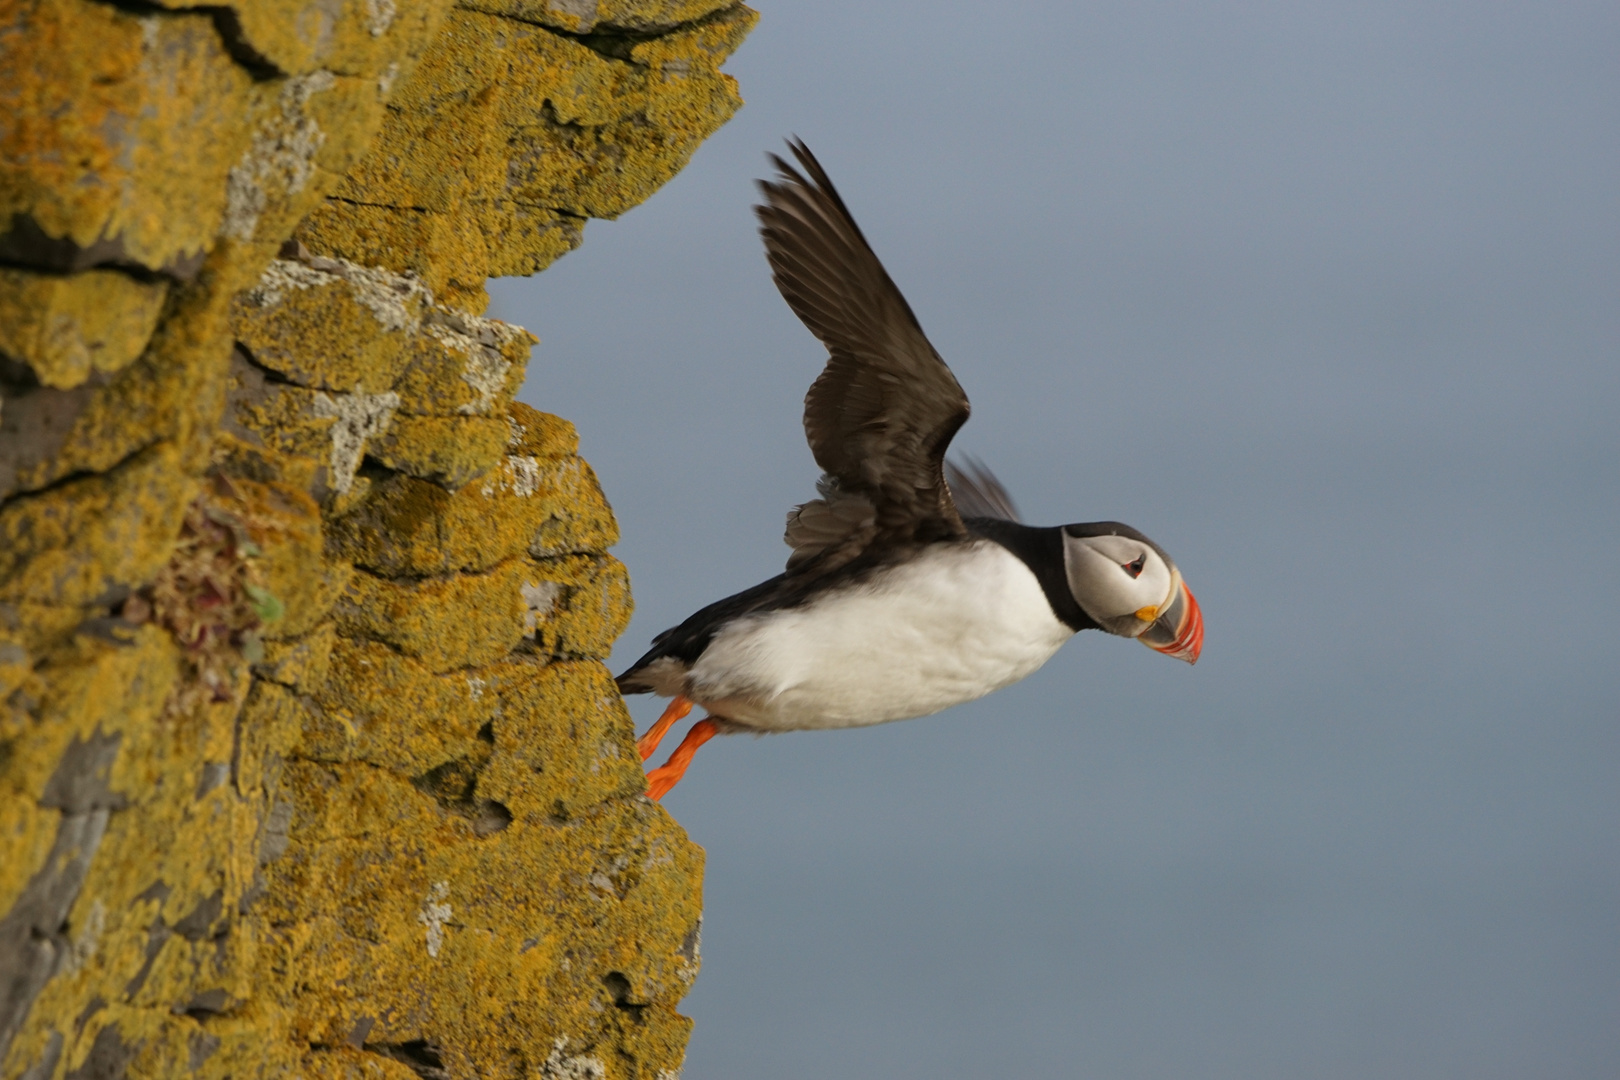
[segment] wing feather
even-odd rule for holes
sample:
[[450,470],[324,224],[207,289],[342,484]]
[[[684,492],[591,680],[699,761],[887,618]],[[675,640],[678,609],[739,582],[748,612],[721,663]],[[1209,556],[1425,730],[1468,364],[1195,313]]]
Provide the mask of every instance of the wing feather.
[[756,209],[774,281],[790,307],[829,351],[828,362],[806,395],[804,426],[815,460],[835,483],[838,499],[819,499],[796,509],[787,534],[796,551],[788,569],[811,564],[824,569],[853,557],[875,540],[904,543],[967,535],[944,476],[944,451],[969,415],[969,401],[951,372],[926,338],[911,309],[871,249],[823,168],[801,141],[789,142],[798,168],[771,154],[778,177],[759,183],[766,201]]
[[967,457],[959,462],[947,461],[945,467],[947,480],[957,507],[965,518],[993,518],[1016,522],[1023,521],[1007,489],[982,462],[975,458]]

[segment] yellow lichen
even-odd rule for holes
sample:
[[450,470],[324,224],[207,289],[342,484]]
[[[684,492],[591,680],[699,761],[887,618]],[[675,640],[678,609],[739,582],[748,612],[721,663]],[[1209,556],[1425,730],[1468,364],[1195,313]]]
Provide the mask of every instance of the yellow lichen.
[[[391,0],[347,0],[338,4],[325,0],[256,0],[233,9],[233,31],[240,36],[243,46],[266,65],[292,76],[324,69],[375,77],[385,75],[404,58],[410,58],[425,46],[447,6],[446,2],[402,3]],[[162,6],[176,8],[191,6],[188,0],[160,0]]]
[[409,331],[418,318],[426,296],[407,281],[355,281],[298,263],[280,260],[272,264],[260,284],[235,304],[231,333],[256,364],[304,387],[345,392],[377,393],[390,389],[404,363]]
[[579,449],[579,438],[574,425],[566,419],[538,411],[523,403],[513,403],[509,411],[512,431],[511,444],[513,453],[534,456],[538,458],[567,456],[577,454]]
[[[297,237],[314,252],[339,252],[365,265],[385,265],[397,271],[414,273],[442,302],[473,312],[482,312],[489,301],[483,285],[491,257],[483,230],[465,227],[458,216],[432,212],[411,206],[379,206],[332,199],[311,213],[298,227]],[[569,244],[557,248],[555,258],[571,248]]]
[[334,550],[365,569],[387,576],[428,575],[457,571],[483,571],[530,548],[549,515],[550,504],[540,491],[538,465],[531,458],[509,457],[483,479],[452,492],[440,485],[399,474],[380,480],[364,503],[332,523],[329,542]]
[[682,23],[689,22],[731,5],[734,0],[597,0],[589,4],[559,0],[464,0],[463,7],[556,27],[570,32],[585,34],[594,30],[606,37],[628,31],[643,33],[668,30]]
[[167,560],[185,505],[189,503],[195,484],[180,466],[178,445],[163,442],[106,473],[67,482],[44,492],[15,498],[0,506],[0,602],[30,600],[84,605],[114,589],[150,581]]
[[566,556],[536,560],[524,585],[535,637],[543,652],[570,657],[605,657],[628,622],[633,611],[627,571],[617,559],[604,554]]
[[0,57],[0,101],[8,102],[0,128],[0,222],[26,215],[46,237],[67,239],[82,250],[101,244],[112,255],[152,270],[170,268],[180,273],[210,247],[225,215],[227,174],[251,138],[241,119],[255,91],[252,76],[232,59],[206,13],[140,14],[90,0],[27,0],[16,5]]
[[527,559],[516,557],[482,574],[454,574],[417,581],[393,581],[358,572],[336,610],[339,632],[383,642],[423,661],[431,670],[440,671],[492,662],[508,654],[528,631],[524,621],[528,610],[521,590],[524,582],[536,576]]
[[411,1077],[444,1073],[657,1080],[678,1070],[691,1024],[674,1009],[697,972],[702,853],[646,798],[628,715],[601,659],[630,616],[626,570],[606,553],[618,529],[570,424],[514,402],[533,336],[480,316],[489,273],[532,273],[578,244],[585,215],[613,216],[651,194],[740,103],[720,64],[754,19],[746,7],[703,0],[603,0],[592,8],[534,0],[474,0],[446,17],[446,0],[290,0],[207,8],[170,0],[144,10],[83,0],[19,0],[0,41],[0,345],[7,396],[0,436],[0,949],[23,964],[0,996],[0,1075]]
[[[576,245],[585,216],[616,217],[677,173],[698,145],[741,106],[734,82],[718,68],[755,22],[755,13],[739,3],[713,9],[650,41],[627,37],[589,43],[516,18],[465,9],[452,12],[410,84],[393,97],[375,148],[350,173],[331,204],[300,228],[300,238],[320,252],[363,250],[379,264],[418,271],[447,302],[482,310],[482,279],[492,272],[535,272]],[[482,228],[457,229],[455,219],[477,220]]]
[[387,430],[373,440],[369,451],[382,465],[405,474],[434,481],[450,488],[459,488],[483,476],[496,466],[504,456],[509,432],[505,420],[477,417],[442,417],[400,416],[395,418]]
[[50,275],[0,267],[0,352],[28,365],[42,385],[68,390],[85,382],[94,371],[106,374],[120,370],[141,354],[154,331],[168,290],[168,283],[143,281],[118,271],[94,270],[72,275]]

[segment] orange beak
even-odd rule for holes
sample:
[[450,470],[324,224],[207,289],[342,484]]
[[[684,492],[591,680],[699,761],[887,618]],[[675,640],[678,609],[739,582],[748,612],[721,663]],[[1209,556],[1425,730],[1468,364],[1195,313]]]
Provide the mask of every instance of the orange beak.
[[1167,609],[1138,637],[1144,644],[1158,652],[1194,664],[1200,658],[1203,636],[1203,621],[1201,611],[1195,598],[1184,582],[1179,582],[1176,596]]

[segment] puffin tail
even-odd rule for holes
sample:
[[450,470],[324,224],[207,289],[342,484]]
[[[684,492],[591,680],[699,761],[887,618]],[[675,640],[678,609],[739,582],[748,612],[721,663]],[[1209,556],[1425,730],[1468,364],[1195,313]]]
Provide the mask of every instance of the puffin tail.
[[622,695],[628,695],[650,693],[654,688],[639,677],[641,673],[639,668],[633,668],[615,678],[615,682]]
[[[651,641],[651,649],[614,680],[622,695],[650,693],[658,693],[669,697],[674,691],[659,688],[664,681],[659,676],[668,674],[664,669],[669,665],[659,663],[668,658],[663,647],[671,638],[674,633],[674,627],[660,633]],[[679,664],[683,675],[686,665]]]

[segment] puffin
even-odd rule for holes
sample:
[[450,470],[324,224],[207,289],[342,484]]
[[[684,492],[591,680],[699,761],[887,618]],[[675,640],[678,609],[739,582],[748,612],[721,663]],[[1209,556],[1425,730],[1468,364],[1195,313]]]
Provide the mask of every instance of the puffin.
[[794,313],[827,348],[828,360],[806,395],[803,423],[813,458],[822,471],[815,498],[789,511],[784,538],[791,551],[783,573],[703,608],[653,639],[650,649],[615,681],[623,694],[654,693],[672,701],[637,744],[642,762],[651,757],[670,728],[698,705],[706,710],[665,764],[648,772],[648,797],[658,801],[681,780],[699,747],[717,735],[848,728],[924,716],[983,696],[1033,674],[1074,634],[1088,629],[1138,641],[1165,655],[1195,664],[1203,646],[1202,612],[1170,554],[1140,531],[1114,520],[1043,527],[1023,524],[1005,487],[979,461],[946,462],[947,447],[970,415],[969,400],[866,240],[822,166],[800,139],[787,141],[797,167],[770,153],[775,179],[758,181],[764,203],[754,207],[775,284]]

